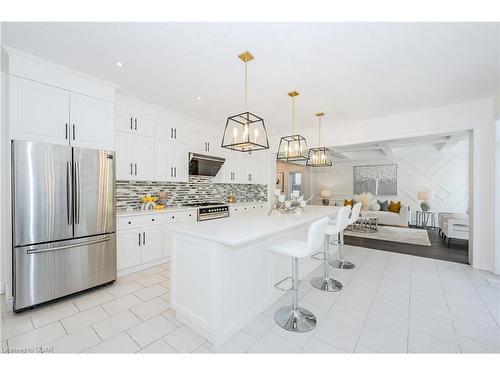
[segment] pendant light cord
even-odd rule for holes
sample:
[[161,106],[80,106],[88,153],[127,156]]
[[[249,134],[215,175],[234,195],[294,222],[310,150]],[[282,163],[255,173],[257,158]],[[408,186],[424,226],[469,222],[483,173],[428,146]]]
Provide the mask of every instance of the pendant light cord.
[[295,96],[293,96],[292,99],[292,135],[295,135]]
[[248,110],[247,103],[247,87],[248,85],[247,80],[248,82],[247,75],[247,59],[245,59],[245,77],[244,81],[245,93],[244,97],[245,99],[245,112],[249,111]]
[[321,116],[318,116],[319,121],[318,132],[318,147],[321,147]]

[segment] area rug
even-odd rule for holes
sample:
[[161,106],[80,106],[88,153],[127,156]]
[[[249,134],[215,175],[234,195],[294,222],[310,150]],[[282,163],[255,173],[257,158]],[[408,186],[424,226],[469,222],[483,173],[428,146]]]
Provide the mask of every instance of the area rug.
[[345,230],[345,235],[380,240],[413,244],[425,246],[431,246],[427,231],[424,229],[410,228],[386,226],[378,226],[378,232],[373,232],[375,233]]

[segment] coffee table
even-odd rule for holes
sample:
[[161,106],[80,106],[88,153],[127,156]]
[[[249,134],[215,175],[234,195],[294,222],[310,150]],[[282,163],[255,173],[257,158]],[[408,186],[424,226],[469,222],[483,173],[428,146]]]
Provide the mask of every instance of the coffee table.
[[355,231],[366,232],[378,232],[378,217],[372,216],[360,216],[355,224],[352,228],[351,230]]

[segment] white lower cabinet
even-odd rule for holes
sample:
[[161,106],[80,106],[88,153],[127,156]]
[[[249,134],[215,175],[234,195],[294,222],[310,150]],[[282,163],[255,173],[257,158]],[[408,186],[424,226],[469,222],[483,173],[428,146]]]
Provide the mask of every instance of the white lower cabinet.
[[120,275],[134,272],[148,268],[158,263],[165,262],[170,255],[170,247],[169,228],[172,224],[189,221],[196,222],[196,210],[182,210],[180,211],[155,213],[142,215],[120,216],[117,219],[117,270]]
[[117,270],[120,271],[159,259],[163,258],[163,227],[160,223],[139,227],[117,230]]
[[143,240],[142,244],[141,253],[141,262],[143,263],[153,261],[159,259],[163,257],[163,226],[160,224],[156,224],[142,227],[143,232],[142,235]]
[[118,271],[139,265],[141,262],[141,249],[139,245],[139,241],[141,241],[140,234],[140,228],[131,228],[129,229],[119,230],[117,233],[117,269]]
[[251,203],[247,204],[243,204],[231,205],[230,208],[230,215],[236,215],[249,212],[266,209],[267,205],[267,203]]

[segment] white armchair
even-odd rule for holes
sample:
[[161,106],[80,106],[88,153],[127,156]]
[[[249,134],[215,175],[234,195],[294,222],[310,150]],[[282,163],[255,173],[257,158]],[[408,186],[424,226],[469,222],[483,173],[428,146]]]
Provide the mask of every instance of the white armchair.
[[448,248],[452,239],[469,240],[469,222],[468,215],[465,215],[465,217],[443,217],[442,223],[440,228],[447,241]]

